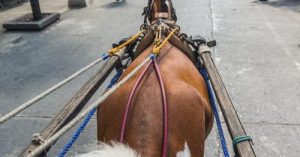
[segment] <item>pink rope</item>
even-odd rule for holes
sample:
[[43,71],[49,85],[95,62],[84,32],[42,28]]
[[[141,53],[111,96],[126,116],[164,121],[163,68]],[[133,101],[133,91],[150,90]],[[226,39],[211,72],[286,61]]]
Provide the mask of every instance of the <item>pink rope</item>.
[[165,89],[164,84],[161,73],[156,60],[154,57],[151,62],[148,64],[146,68],[139,77],[132,90],[128,99],[123,115],[121,128],[120,137],[120,142],[123,143],[124,139],[126,125],[128,117],[128,113],[133,100],[133,97],[136,92],[137,89],[140,84],[146,73],[150,68],[150,67],[153,63],[157,78],[159,82],[161,92],[163,104],[163,140],[162,153],[162,157],[166,157],[167,156],[168,136],[168,114],[167,101]]
[[132,103],[133,97],[137,89],[137,88],[141,82],[145,75],[148,70],[149,70],[152,63],[152,61],[150,61],[150,62],[147,66],[146,68],[139,77],[132,90],[128,99],[128,101],[126,105],[126,107],[123,114],[121,129],[120,136],[120,142],[123,143],[125,131],[127,119],[128,119],[128,114],[130,107]]
[[167,101],[165,89],[164,84],[160,70],[157,63],[156,59],[154,57],[153,62],[154,60],[154,65],[157,76],[160,86],[162,96],[163,104],[163,136],[163,142],[162,153],[162,157],[166,157],[167,155],[168,137],[168,114]]

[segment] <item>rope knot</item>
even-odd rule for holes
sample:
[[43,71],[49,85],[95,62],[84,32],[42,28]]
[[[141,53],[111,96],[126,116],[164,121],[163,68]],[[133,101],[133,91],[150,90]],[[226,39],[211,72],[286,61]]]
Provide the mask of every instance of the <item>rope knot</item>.
[[32,144],[37,145],[42,145],[40,144],[44,143],[45,140],[44,139],[39,133],[34,133],[36,134],[33,134],[32,140]]
[[112,50],[109,50],[108,54],[111,56],[115,55],[115,54],[121,50],[123,48],[127,46],[138,38],[140,38],[138,37],[146,31],[147,30],[143,30],[139,32],[133,36],[128,40],[124,43],[116,47],[111,49]]
[[111,48],[113,49],[109,50],[108,54],[111,56],[112,56],[121,50],[119,49],[121,48],[117,47],[115,48]]
[[158,54],[162,48],[167,42],[175,33],[175,32],[179,30],[180,29],[176,28],[174,29],[173,29],[163,41],[160,41],[160,37],[159,37],[160,35],[157,36],[155,41],[154,42],[153,54],[158,55]]

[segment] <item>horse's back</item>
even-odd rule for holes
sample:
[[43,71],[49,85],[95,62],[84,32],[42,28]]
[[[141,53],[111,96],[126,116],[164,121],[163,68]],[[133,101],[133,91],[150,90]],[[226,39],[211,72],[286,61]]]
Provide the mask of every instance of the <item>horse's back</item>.
[[[205,85],[203,79],[199,74],[196,68],[190,60],[178,49],[170,44],[168,44],[162,49],[158,59],[158,65],[161,71],[166,91],[168,105],[169,153],[170,156],[176,156],[176,153],[184,148],[185,141],[187,143],[193,156],[203,156],[204,148],[203,142],[211,128],[212,120],[212,114],[209,105]],[[130,110],[125,133],[125,141],[143,155],[148,156],[158,156],[161,154],[152,154],[160,152],[154,150],[161,150],[163,134],[163,117],[162,100],[160,88],[155,72],[152,67],[146,75],[136,93],[133,100],[132,106]],[[98,111],[98,140],[104,141],[118,140],[120,132],[121,121],[123,115],[123,111],[128,100],[129,95],[138,77],[142,73],[140,72],[133,78],[120,88],[110,97],[103,103]],[[129,73],[144,59],[151,53],[152,48],[150,47],[133,62],[124,73],[121,79]]]

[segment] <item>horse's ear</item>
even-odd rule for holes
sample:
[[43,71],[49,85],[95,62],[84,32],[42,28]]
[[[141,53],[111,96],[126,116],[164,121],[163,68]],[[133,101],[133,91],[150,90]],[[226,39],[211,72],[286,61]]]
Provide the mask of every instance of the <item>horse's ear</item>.
[[187,144],[187,142],[185,142],[184,149],[181,151],[176,153],[176,157],[191,157],[191,155],[190,150]]

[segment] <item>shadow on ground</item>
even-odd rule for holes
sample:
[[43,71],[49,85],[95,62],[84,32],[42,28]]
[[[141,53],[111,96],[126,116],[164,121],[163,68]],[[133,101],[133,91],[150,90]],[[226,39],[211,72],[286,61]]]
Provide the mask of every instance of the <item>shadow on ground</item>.
[[0,8],[0,12],[8,10],[18,6],[22,5],[30,0],[19,0],[21,1],[15,0],[2,0],[2,1],[0,0],[1,1],[3,6],[1,7]]
[[300,13],[300,0],[271,0],[267,1],[256,1],[253,3],[260,4],[269,5],[274,7],[281,8],[285,8],[290,9],[292,10]]
[[127,5],[127,2],[124,0],[120,0],[118,1],[113,2],[100,6],[103,8],[109,9],[122,7]]

